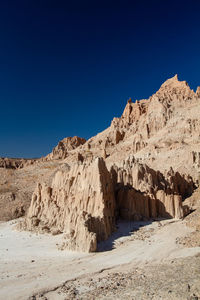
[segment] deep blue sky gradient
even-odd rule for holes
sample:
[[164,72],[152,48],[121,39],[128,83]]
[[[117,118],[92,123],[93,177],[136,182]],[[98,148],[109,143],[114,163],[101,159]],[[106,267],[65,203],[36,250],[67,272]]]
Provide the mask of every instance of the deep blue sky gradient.
[[147,1],[95,1],[23,0],[8,0],[0,2],[0,156],[21,157],[37,157],[47,154],[64,137],[76,135],[88,138],[109,126],[113,116],[120,116],[129,97],[136,99],[147,98],[153,94],[165,80],[178,73],[180,80],[186,80],[194,90],[200,83],[200,1],[155,0]]

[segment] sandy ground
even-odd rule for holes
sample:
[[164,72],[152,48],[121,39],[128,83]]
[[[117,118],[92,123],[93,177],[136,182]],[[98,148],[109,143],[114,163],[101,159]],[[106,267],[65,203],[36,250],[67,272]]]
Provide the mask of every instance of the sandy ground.
[[55,236],[47,235],[38,235],[27,232],[19,232],[14,229],[17,221],[4,222],[0,224],[0,299],[14,300],[15,299],[35,299],[41,295],[47,294],[46,299],[69,299],[61,297],[59,293],[54,292],[67,281],[83,277],[90,278],[95,274],[100,274],[106,270],[110,272],[128,265],[133,269],[145,267],[155,264],[167,263],[175,259],[190,257],[200,253],[200,247],[186,248],[176,242],[179,238],[188,234],[192,229],[186,227],[184,221],[168,220],[149,223],[136,223],[124,222],[120,223],[118,231],[107,241],[99,245],[99,252],[90,254],[77,253],[66,251],[61,251],[57,249],[57,245],[61,243],[62,235]]

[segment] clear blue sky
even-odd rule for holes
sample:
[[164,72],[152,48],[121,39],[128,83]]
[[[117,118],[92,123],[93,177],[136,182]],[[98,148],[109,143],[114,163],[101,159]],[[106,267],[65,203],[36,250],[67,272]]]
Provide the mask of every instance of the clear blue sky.
[[128,98],[138,99],[147,98],[155,92],[166,79],[178,73],[180,80],[186,80],[194,90],[200,83],[200,1],[155,0],[147,1],[116,1],[95,1],[23,0],[7,1],[0,2],[0,156],[21,157],[37,157],[47,154],[64,137],[76,135],[88,138],[109,126],[113,116],[120,116]]

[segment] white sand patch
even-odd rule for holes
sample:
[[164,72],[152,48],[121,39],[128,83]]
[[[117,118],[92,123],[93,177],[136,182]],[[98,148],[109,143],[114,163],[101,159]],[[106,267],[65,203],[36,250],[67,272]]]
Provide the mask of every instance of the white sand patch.
[[[30,296],[41,291],[50,290],[61,284],[67,280],[72,279],[84,274],[87,275],[104,269],[131,263],[133,266],[140,266],[154,262],[159,262],[170,259],[195,255],[196,253],[200,252],[200,247],[192,248],[184,248],[176,243],[176,238],[186,235],[191,230],[181,221],[169,221],[156,222],[147,224],[139,224],[127,222],[121,223],[118,231],[107,241],[100,245],[101,250],[114,248],[113,250],[90,254],[84,254],[58,250],[56,244],[61,243],[62,235],[55,236],[47,235],[39,235],[27,232],[19,232],[13,229],[13,222],[1,223],[0,226],[0,299],[14,300],[15,299],[26,299]],[[146,238],[138,240],[134,238],[134,234],[128,234],[139,225],[144,225],[144,232],[152,232],[152,234]]]

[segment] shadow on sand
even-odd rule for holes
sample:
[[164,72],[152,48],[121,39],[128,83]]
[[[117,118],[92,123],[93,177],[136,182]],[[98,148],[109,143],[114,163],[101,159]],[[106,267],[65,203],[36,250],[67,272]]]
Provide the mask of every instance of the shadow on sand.
[[98,250],[96,251],[100,252],[109,251],[115,248],[115,244],[117,240],[133,235],[133,233],[137,231],[142,227],[152,224],[155,220],[143,221],[131,221],[119,220],[116,225],[116,229],[118,229],[105,241],[99,242],[98,245]]

